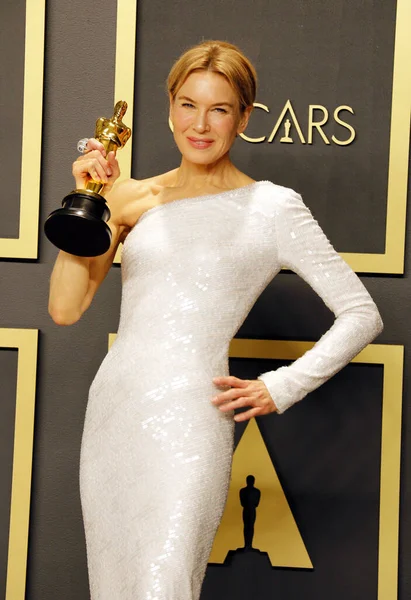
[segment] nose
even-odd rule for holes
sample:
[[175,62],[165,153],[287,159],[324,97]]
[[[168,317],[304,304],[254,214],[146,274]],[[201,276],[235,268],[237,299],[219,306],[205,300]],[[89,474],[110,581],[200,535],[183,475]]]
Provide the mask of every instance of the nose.
[[207,116],[206,112],[200,111],[197,112],[193,125],[194,130],[199,133],[203,133],[207,131],[209,131],[210,128],[208,123]]

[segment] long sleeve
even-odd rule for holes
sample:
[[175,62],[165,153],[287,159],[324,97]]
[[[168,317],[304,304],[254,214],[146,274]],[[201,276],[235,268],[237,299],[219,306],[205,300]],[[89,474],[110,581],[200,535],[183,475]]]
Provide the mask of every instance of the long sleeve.
[[330,378],[347,364],[382,331],[383,324],[375,303],[358,277],[334,249],[309,210],[304,204],[300,195],[291,190],[279,199],[275,217],[276,236],[278,241],[278,255],[280,263],[283,267],[290,269],[303,278],[322,299],[326,305],[334,314],[336,318],[332,326],[309,351],[290,365],[261,374],[258,378],[265,383],[280,413],[303,398]]

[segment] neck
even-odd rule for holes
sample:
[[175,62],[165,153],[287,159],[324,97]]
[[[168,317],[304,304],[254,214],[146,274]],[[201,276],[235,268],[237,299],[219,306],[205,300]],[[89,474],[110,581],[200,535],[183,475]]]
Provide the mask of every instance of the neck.
[[206,165],[193,163],[188,161],[183,157],[180,166],[176,171],[175,187],[181,187],[189,186],[194,189],[201,189],[207,186],[213,186],[221,188],[230,187],[234,178],[238,177],[238,171],[231,161],[228,154],[221,158],[218,162]]

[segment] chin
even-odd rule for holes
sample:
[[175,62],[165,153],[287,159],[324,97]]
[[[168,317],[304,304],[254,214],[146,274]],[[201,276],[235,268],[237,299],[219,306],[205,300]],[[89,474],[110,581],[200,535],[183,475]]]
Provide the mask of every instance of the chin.
[[205,155],[199,156],[195,154],[187,153],[183,155],[186,160],[194,164],[203,165],[207,165],[216,163],[222,157],[208,156]]

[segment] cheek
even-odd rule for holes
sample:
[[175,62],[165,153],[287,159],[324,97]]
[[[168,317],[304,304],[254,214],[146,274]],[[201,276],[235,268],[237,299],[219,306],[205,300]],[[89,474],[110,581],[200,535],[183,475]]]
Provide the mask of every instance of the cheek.
[[235,137],[237,130],[237,123],[235,119],[231,117],[227,116],[223,117],[218,116],[214,121],[213,125],[214,129],[218,132],[220,136],[228,138]]
[[190,113],[186,111],[182,111],[177,109],[173,111],[173,113],[172,118],[174,126],[175,127],[179,129],[185,129],[192,121],[192,117]]

